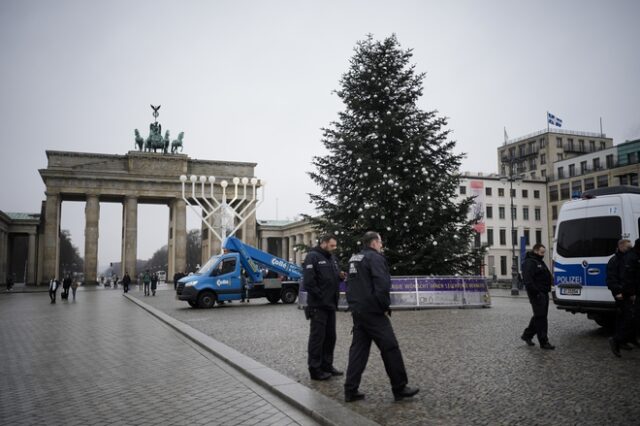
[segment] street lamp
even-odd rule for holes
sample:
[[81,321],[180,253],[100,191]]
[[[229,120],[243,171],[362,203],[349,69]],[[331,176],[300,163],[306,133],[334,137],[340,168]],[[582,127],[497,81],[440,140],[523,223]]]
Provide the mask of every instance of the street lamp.
[[518,280],[518,261],[516,257],[514,231],[516,231],[514,220],[515,215],[514,208],[514,204],[513,183],[516,182],[518,183],[522,181],[522,177],[514,173],[514,168],[518,162],[516,158],[513,156],[502,158],[502,163],[509,166],[509,172],[508,176],[502,175],[499,180],[504,184],[509,181],[509,186],[511,225],[512,265],[511,272],[512,272],[511,295],[515,296],[519,295]]

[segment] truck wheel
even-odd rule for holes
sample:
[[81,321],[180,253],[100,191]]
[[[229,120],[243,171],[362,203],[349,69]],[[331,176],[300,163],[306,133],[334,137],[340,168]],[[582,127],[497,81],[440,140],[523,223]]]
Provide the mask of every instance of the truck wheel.
[[193,308],[197,308],[198,306],[197,302],[195,301],[188,301],[188,304]]
[[279,292],[275,291],[268,291],[266,295],[266,297],[270,303],[275,304],[280,300],[280,296]]
[[209,291],[206,291],[199,294],[198,299],[198,307],[207,309],[213,307],[215,303],[217,298],[215,294],[214,293]]
[[281,296],[282,302],[285,304],[291,304],[295,302],[297,298],[297,291],[293,288],[284,288],[282,291]]

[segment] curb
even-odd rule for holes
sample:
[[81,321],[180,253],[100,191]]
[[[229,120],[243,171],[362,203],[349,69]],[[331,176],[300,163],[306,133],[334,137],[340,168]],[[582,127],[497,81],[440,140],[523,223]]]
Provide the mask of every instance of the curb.
[[253,381],[263,386],[316,421],[324,425],[339,425],[348,424],[352,426],[378,425],[376,423],[359,414],[352,411],[335,401],[291,379],[201,332],[128,294],[124,294],[125,297],[201,347],[220,359]]

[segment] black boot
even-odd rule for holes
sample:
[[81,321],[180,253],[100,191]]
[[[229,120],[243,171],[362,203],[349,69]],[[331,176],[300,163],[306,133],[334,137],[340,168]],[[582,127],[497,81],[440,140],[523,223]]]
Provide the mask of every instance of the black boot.
[[328,369],[324,370],[329,373],[333,376],[341,376],[344,374],[343,372],[336,369],[333,366]]
[[360,392],[356,390],[357,391],[345,391],[345,402],[354,402],[359,400],[363,400],[365,398],[365,394],[361,393]]
[[528,346],[535,346],[535,344],[532,340],[531,338],[528,338],[523,335],[521,338]]
[[399,401],[405,398],[409,398],[414,396],[415,395],[419,392],[419,388],[413,388],[406,386],[404,388],[398,391],[393,391],[395,401]]
[[619,345],[616,340],[612,337],[613,338],[609,338],[609,343],[612,353],[617,357],[621,357],[621,355]]
[[548,342],[547,342],[540,344],[541,349],[548,350],[554,350],[555,348],[556,347],[552,345]]
[[316,380],[321,381],[327,380],[332,377],[332,374],[328,372],[322,371],[311,371],[310,369],[310,376],[312,380]]

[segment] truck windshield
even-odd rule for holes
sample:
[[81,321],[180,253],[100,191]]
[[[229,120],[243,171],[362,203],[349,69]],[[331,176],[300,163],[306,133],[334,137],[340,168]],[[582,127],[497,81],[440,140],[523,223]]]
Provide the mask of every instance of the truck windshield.
[[199,275],[201,275],[205,273],[217,262],[220,257],[221,256],[215,256],[211,258],[194,274]]
[[616,216],[602,216],[571,220],[566,221],[561,223],[558,231],[557,246],[557,253],[564,258],[575,258],[608,256],[614,253],[617,245],[617,241],[621,238],[622,230],[620,217]]

